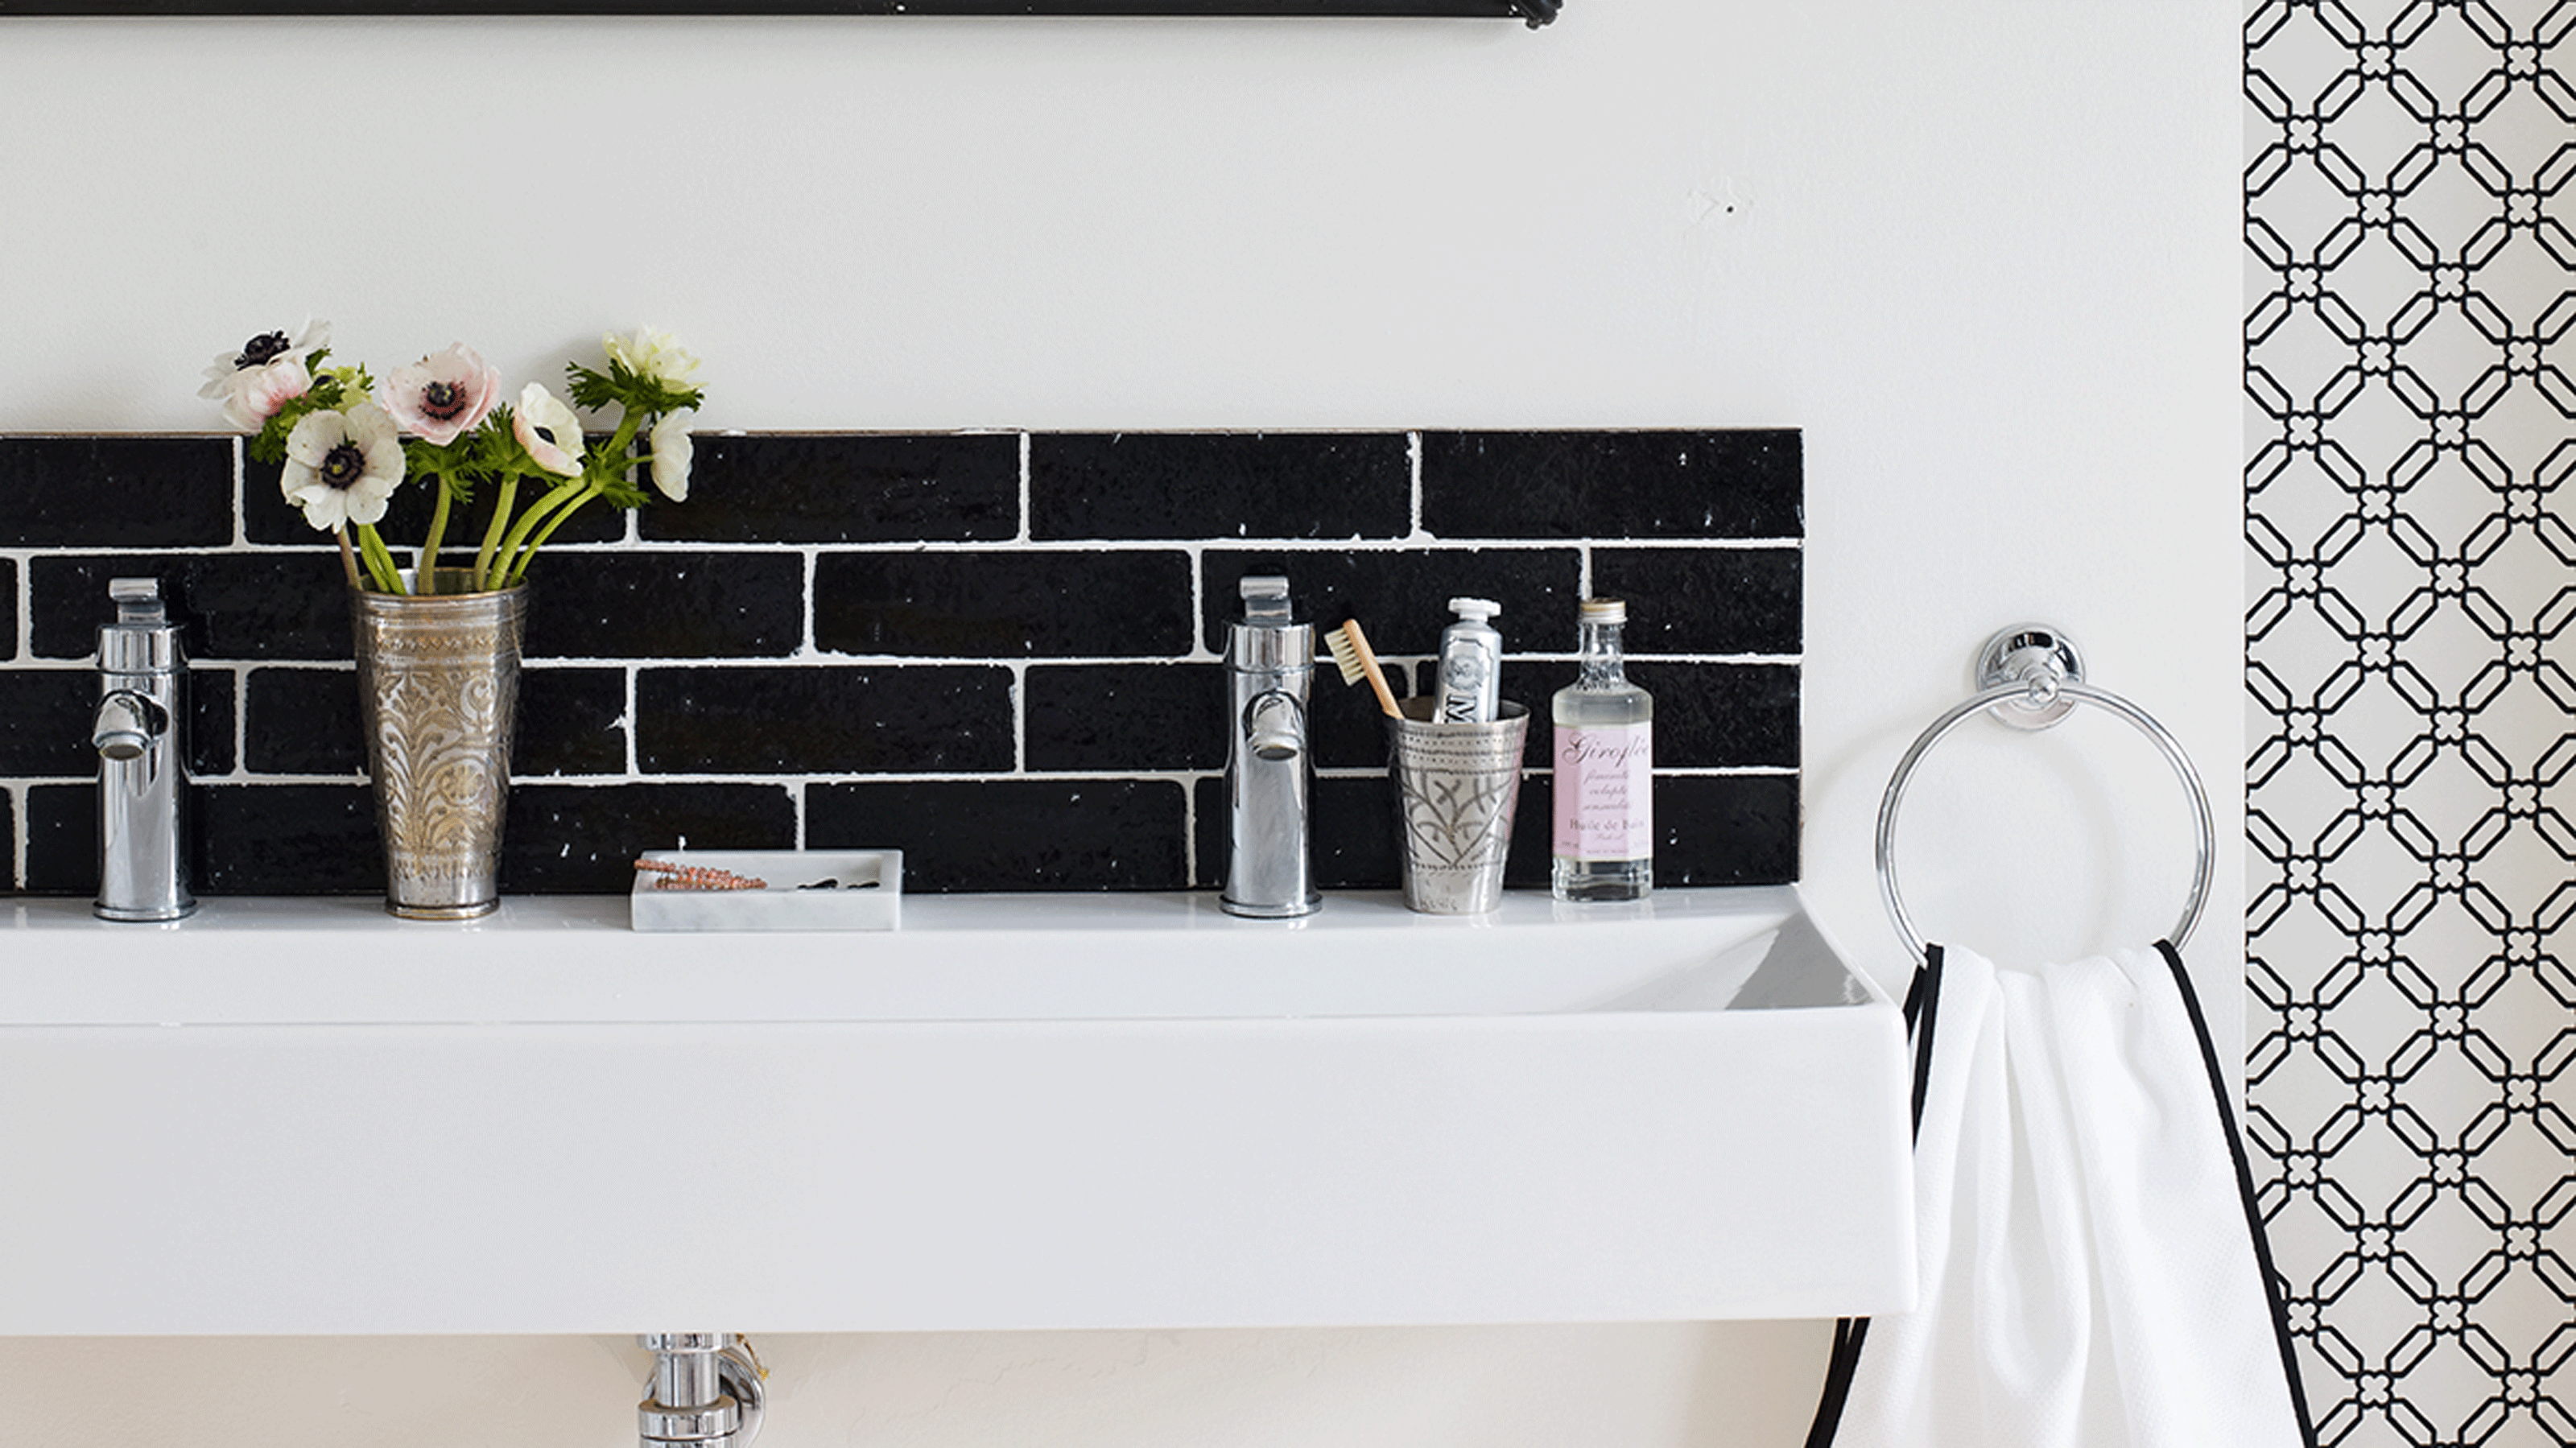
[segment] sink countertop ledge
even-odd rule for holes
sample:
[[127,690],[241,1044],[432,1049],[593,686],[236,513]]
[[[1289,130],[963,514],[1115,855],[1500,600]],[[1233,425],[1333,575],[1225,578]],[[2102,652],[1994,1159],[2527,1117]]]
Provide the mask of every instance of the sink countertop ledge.
[[1205,894],[912,896],[892,933],[630,933],[626,897],[520,897],[472,924],[394,921],[373,898],[216,899],[174,926],[107,925],[78,900],[0,900],[0,1154],[21,1186],[0,1200],[0,1334],[639,1332],[677,1323],[766,1332],[1653,1320],[1854,1315],[1905,1309],[1913,1295],[1906,1054],[1901,1016],[1812,923],[1794,887],[1660,891],[1648,907],[1567,907],[1521,892],[1485,918],[1415,916],[1392,894],[1341,894],[1300,922],[1240,921]]

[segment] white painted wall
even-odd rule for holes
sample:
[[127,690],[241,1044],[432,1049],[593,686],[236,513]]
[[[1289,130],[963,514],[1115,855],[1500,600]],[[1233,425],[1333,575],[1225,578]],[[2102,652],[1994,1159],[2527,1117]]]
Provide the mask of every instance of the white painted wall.
[[[2084,644],[2098,681],[2153,709],[2201,762],[2220,809],[2217,891],[2189,952],[2223,1029],[2235,1029],[2241,924],[2236,16],[2217,3],[1582,0],[1546,32],[1489,22],[0,21],[0,431],[201,428],[197,368],[253,330],[328,315],[345,355],[388,365],[461,337],[521,379],[639,319],[678,329],[708,360],[710,426],[765,428],[1794,425],[1806,430],[1809,496],[1806,876],[1826,924],[1882,979],[1906,967],[1876,901],[1869,842],[1878,796],[1903,745],[1967,689],[1966,659],[1994,627],[2044,618]],[[1825,1332],[1809,1325],[774,1339],[774,1445],[1771,1445],[1797,1442]],[[93,1445],[626,1444],[640,1356],[611,1341],[499,1340],[0,1343],[0,1396],[89,1404],[42,1441]],[[2027,961],[2154,937],[2178,910],[2191,852],[2173,782],[2144,741],[2101,718],[2029,741],[1978,724],[1933,756],[1906,811],[1907,895],[1928,932]]]

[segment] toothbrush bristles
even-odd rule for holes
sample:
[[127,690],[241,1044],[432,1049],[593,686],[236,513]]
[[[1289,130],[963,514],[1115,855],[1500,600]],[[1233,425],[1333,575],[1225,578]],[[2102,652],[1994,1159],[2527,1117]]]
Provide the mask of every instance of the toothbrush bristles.
[[1401,717],[1401,713],[1358,621],[1352,618],[1340,628],[1326,634],[1324,641],[1346,684],[1356,683],[1364,676],[1369,680],[1384,713],[1390,717]]

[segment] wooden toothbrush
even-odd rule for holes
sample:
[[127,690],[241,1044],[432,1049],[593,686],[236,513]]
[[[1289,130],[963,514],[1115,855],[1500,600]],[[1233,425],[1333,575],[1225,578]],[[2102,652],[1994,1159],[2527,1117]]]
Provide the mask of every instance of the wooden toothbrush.
[[1384,713],[1390,717],[1403,717],[1358,620],[1352,618],[1341,627],[1325,634],[1324,641],[1330,657],[1337,666],[1346,684],[1356,683],[1364,674],[1372,686]]

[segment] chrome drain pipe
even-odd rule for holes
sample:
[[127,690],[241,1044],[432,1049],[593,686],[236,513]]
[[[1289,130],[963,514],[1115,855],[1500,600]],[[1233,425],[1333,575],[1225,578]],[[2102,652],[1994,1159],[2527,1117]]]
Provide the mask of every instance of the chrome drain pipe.
[[648,1395],[638,1406],[639,1448],[747,1448],[760,1431],[765,1411],[765,1371],[747,1340],[732,1334],[640,1334],[638,1345],[657,1353]]

